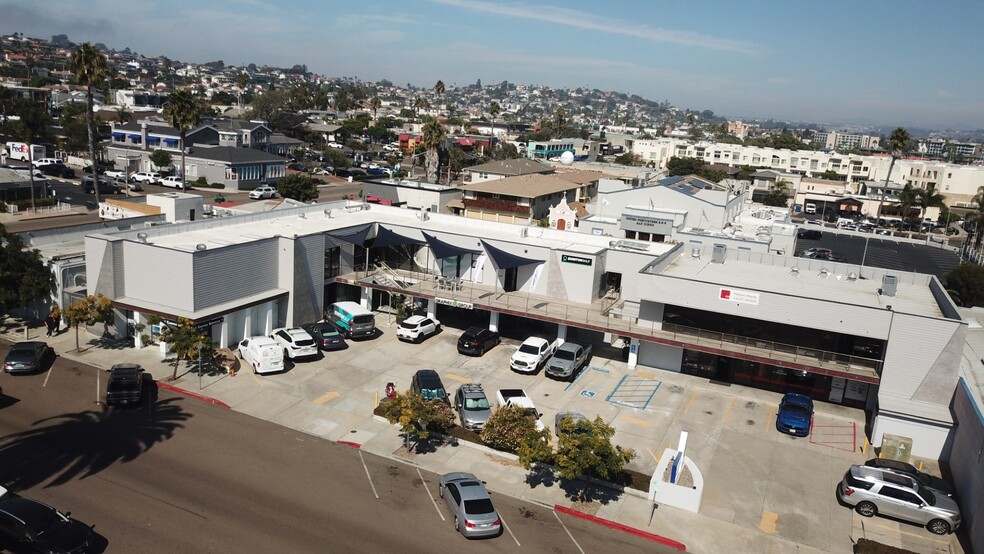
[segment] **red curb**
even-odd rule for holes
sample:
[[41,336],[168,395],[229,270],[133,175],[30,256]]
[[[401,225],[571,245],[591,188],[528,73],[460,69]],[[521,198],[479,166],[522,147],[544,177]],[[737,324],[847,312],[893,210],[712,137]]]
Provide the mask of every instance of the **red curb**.
[[217,399],[181,388],[162,381],[157,381],[157,386],[161,388],[187,396],[200,400],[218,407],[229,409],[232,407],[218,399]]
[[650,541],[659,543],[681,551],[686,551],[686,547],[684,544],[669,538],[644,531],[619,523],[601,518],[559,505],[555,505],[554,510],[571,516],[576,517],[611,528],[612,529],[636,536]]
[[339,444],[351,447],[351,448],[360,449],[362,444],[349,441],[335,441]]

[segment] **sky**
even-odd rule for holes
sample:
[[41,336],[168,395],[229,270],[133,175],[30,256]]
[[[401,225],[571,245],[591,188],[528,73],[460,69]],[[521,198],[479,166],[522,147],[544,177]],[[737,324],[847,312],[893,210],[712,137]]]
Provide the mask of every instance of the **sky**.
[[228,65],[254,64],[287,67],[302,63],[315,73],[430,87],[440,79],[449,87],[502,82],[616,91],[734,118],[767,118],[824,123],[918,127],[926,129],[984,129],[984,3],[977,0],[914,1],[910,0],[745,1],[717,0],[689,1],[638,0],[513,2],[508,0],[358,0],[172,0],[168,2],[140,2],[132,0],[0,0],[0,34],[18,32],[41,39],[64,33],[75,43],[87,42],[190,62],[224,61]]

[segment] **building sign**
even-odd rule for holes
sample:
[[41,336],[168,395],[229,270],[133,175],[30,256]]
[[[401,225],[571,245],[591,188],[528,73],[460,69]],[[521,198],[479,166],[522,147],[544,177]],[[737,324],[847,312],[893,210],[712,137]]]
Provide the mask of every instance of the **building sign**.
[[460,301],[453,299],[448,299],[437,297],[435,299],[436,304],[447,305],[456,308],[460,308],[470,310],[474,309],[474,305],[471,303]]
[[631,231],[667,235],[672,234],[673,223],[673,219],[643,216],[631,214],[622,214],[621,221],[621,229]]
[[726,288],[721,288],[719,291],[719,299],[733,302],[743,304],[758,305],[760,297],[759,293]]
[[561,256],[561,261],[563,262],[581,265],[590,266],[592,265],[592,259],[585,257],[569,255],[565,254]]
[[[219,324],[224,321],[224,317],[220,316],[220,317],[206,321],[193,324],[197,330],[203,330],[209,328],[213,325]],[[170,327],[173,327],[178,325],[177,321],[172,320],[168,319],[163,319],[161,322]]]

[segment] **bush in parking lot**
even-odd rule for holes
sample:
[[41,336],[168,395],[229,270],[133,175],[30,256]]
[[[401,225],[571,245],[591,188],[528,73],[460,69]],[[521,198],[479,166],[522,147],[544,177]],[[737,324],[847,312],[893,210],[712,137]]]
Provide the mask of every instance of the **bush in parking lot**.
[[[556,466],[561,477],[565,479],[588,478],[594,477],[610,481],[614,481],[621,476],[625,467],[635,456],[635,450],[612,444],[612,439],[616,430],[599,416],[592,421],[563,422],[555,458]],[[582,488],[581,493],[583,497],[587,493],[587,488]]]
[[408,444],[411,437],[417,442],[427,440],[430,436],[429,431],[445,433],[451,428],[454,418],[454,412],[446,403],[440,400],[425,400],[418,394],[409,390],[402,393],[397,392],[395,396],[387,399],[380,404],[381,414],[392,424],[399,424]]
[[513,453],[517,452],[529,436],[538,434],[536,427],[536,419],[523,409],[516,407],[510,406],[496,409],[488,419],[480,435],[483,442],[489,447]]

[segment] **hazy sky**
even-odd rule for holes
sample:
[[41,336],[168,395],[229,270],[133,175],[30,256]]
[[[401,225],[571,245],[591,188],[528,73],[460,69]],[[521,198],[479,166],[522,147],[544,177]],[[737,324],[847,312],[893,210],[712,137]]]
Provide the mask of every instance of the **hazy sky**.
[[580,86],[624,92],[731,117],[767,117],[834,123],[863,123],[961,129],[984,128],[984,2],[968,0],[930,2],[902,0],[826,1],[612,1],[550,0],[518,2],[491,0],[336,1],[332,0],[209,0],[154,2],[111,0],[0,0],[0,34],[18,33],[43,38],[65,33],[73,42],[101,42],[111,47],[192,62],[222,60],[227,64],[306,65],[312,71],[331,76],[355,76],[371,82],[381,79],[430,87],[440,78],[449,86],[504,81],[574,88]]

